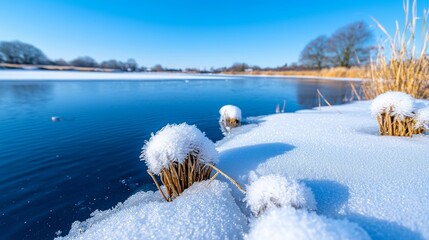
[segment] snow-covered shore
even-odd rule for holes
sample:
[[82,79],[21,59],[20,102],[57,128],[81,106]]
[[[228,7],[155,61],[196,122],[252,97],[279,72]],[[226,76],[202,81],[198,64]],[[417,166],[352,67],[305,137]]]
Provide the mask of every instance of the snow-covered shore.
[[0,81],[5,80],[168,80],[175,79],[173,80],[181,79],[185,80],[202,79],[221,79],[230,78],[230,79],[246,77],[255,77],[278,78],[288,78],[311,79],[315,79],[339,81],[361,81],[361,79],[351,78],[332,78],[313,76],[288,76],[266,75],[244,75],[222,74],[197,74],[175,73],[157,73],[139,72],[135,73],[131,72],[91,72],[69,71],[59,71],[37,70],[0,70]]
[[356,78],[336,77],[325,77],[317,76],[297,75],[277,75],[257,74],[219,74],[220,76],[235,77],[250,77],[277,78],[290,78],[309,79],[318,79],[323,80],[342,81],[360,82],[364,80],[360,78]]
[[68,71],[57,71],[35,70],[0,70],[0,81],[3,80],[156,80],[179,79],[187,80],[198,79],[222,79],[226,78],[214,75],[199,75],[195,74],[173,73],[149,73],[145,72],[141,73],[115,72],[110,73],[108,72],[90,72]]
[[[322,108],[321,113],[317,109],[259,117],[251,121],[256,123],[238,128],[232,135],[217,143],[217,148],[220,153],[218,167],[232,176],[244,185],[249,184],[249,177],[256,174],[260,176],[271,174],[280,174],[304,183],[314,194],[317,205],[317,225],[310,224],[308,228],[312,231],[335,219],[347,219],[351,224],[346,221],[335,226],[355,228],[356,224],[365,230],[372,239],[429,239],[429,135],[417,135],[411,138],[379,136],[377,121],[371,115],[369,108],[370,102],[356,102],[346,105]],[[272,224],[259,223],[254,226],[250,211],[243,201],[244,197],[234,186],[215,181],[208,188],[204,182],[193,187],[171,203],[164,203],[158,193],[137,193],[115,209],[96,213],[93,217],[82,223],[76,222],[68,237],[72,239],[92,239],[96,237],[102,239],[152,238],[165,239],[185,238],[207,231],[207,235],[195,235],[200,239],[240,239],[255,231],[266,234]],[[286,220],[281,224],[274,224],[292,229],[298,219],[307,221],[304,225],[316,216],[303,213],[297,214],[283,211],[261,218],[270,221]],[[324,235],[311,232],[321,239],[333,239]]]

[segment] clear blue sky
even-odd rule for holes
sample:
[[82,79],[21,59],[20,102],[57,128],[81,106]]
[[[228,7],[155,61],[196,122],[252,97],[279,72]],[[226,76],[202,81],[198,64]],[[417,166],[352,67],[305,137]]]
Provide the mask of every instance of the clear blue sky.
[[[402,0],[364,0],[360,1],[344,0],[321,1],[297,0],[262,1],[222,0],[213,1],[193,0],[154,0],[148,1],[138,0],[0,0],[0,40],[19,40],[30,43],[40,48],[52,59],[62,58],[70,60],[78,56],[89,55],[100,61],[110,59],[126,60],[134,57],[140,65],[152,66],[158,63],[168,67],[193,67],[204,68],[228,66],[235,62],[244,62],[264,67],[269,66],[273,67],[297,61],[301,50],[310,40],[322,34],[330,35],[338,28],[353,21],[364,20],[374,27],[370,16],[375,17],[389,29],[393,29],[395,19],[403,19]],[[429,6],[427,0],[419,0],[420,8]],[[382,35],[376,31],[376,36]]]

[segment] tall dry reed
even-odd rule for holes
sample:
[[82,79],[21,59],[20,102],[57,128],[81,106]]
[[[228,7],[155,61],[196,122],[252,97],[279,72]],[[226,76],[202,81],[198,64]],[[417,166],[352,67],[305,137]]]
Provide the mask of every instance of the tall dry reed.
[[[429,41],[428,26],[428,11],[424,9],[422,17],[417,17],[417,2],[414,0],[411,9],[408,0],[404,2],[405,22],[404,28],[401,30],[398,22],[396,22],[396,30],[393,36],[387,32],[387,31],[377,20],[373,19],[376,23],[379,29],[385,34],[387,38],[385,42],[378,45],[377,52],[375,59],[371,59],[370,70],[370,76],[363,84],[364,95],[366,99],[371,99],[382,93],[389,91],[398,91],[407,93],[416,98],[429,98],[429,58],[427,53],[427,49]],[[421,20],[421,32],[418,31],[417,22]]]

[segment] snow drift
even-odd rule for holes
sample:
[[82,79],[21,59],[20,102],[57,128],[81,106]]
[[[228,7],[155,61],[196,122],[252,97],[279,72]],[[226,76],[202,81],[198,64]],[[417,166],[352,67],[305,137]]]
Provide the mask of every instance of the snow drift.
[[298,239],[313,240],[318,240],[361,239],[370,239],[366,232],[356,224],[350,222],[346,220],[340,220],[330,219],[323,216],[320,216],[313,212],[308,212],[305,210],[298,210],[291,208],[280,208],[268,212],[260,217],[253,223],[250,231],[246,238],[248,240],[260,240],[264,239],[277,240],[294,240]]
[[271,174],[271,175],[262,176],[252,182],[246,189],[246,197],[245,199],[253,214],[257,216],[268,210],[280,207],[304,208],[310,210],[316,210],[316,203],[312,192],[304,184],[296,182],[295,180],[289,180],[285,177]]
[[183,194],[172,202],[164,202],[158,192],[140,192],[132,196],[122,204],[118,204],[115,208],[105,211],[97,211],[93,213],[91,218],[83,222],[75,221],[68,235],[56,239],[110,239],[114,240],[127,239],[241,239],[243,234],[247,229],[246,217],[242,214],[231,195],[227,184],[215,180],[209,185],[205,182],[196,183],[182,193]]

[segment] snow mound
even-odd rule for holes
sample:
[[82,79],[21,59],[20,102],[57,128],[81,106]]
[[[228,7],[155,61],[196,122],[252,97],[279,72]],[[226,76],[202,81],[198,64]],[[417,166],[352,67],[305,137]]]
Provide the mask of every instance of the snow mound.
[[304,210],[298,210],[291,208],[283,208],[270,211],[259,218],[253,223],[248,236],[245,239],[252,240],[268,239],[273,240],[285,240],[289,239],[293,240],[312,239],[316,240],[357,239],[370,239],[366,232],[356,224],[345,220],[336,220],[320,216],[313,212],[308,212]]
[[414,118],[416,122],[415,126],[416,130],[418,128],[424,128],[427,130],[429,130],[429,107],[427,107],[417,110],[416,114]]
[[302,208],[310,210],[316,210],[316,202],[312,191],[303,184],[286,178],[279,175],[266,175],[258,178],[245,188],[247,188],[245,200],[247,201],[247,204],[254,215],[257,216],[267,210],[279,207],[287,207]]
[[402,92],[387,92],[382,94],[381,94],[374,99],[371,104],[370,108],[373,116],[380,115],[384,113],[388,113],[393,116],[399,117],[400,119],[404,119],[404,117],[411,117],[414,115],[415,107],[415,102],[414,98],[410,95]]
[[203,163],[217,163],[218,157],[218,153],[213,142],[206,137],[204,133],[199,130],[195,125],[189,125],[185,123],[177,125],[167,125],[156,133],[157,134],[151,136],[150,140],[144,145],[140,159],[146,162],[148,169],[155,174],[159,174],[162,169],[168,167],[169,164],[173,162],[183,163],[188,154],[192,153],[196,150],[198,151],[197,158]]
[[68,236],[56,238],[60,239],[173,239],[241,239],[243,234],[247,229],[247,219],[241,212],[230,193],[230,189],[226,183],[215,180],[207,187],[207,181],[194,184],[181,195],[172,202],[164,202],[158,192],[141,192],[134,195],[122,204],[111,210],[94,212],[93,217],[83,222],[74,222]]
[[219,111],[220,117],[220,121],[225,121],[228,119],[235,119],[239,121],[241,121],[242,117],[240,108],[236,107],[238,106],[230,105],[224,105]]

